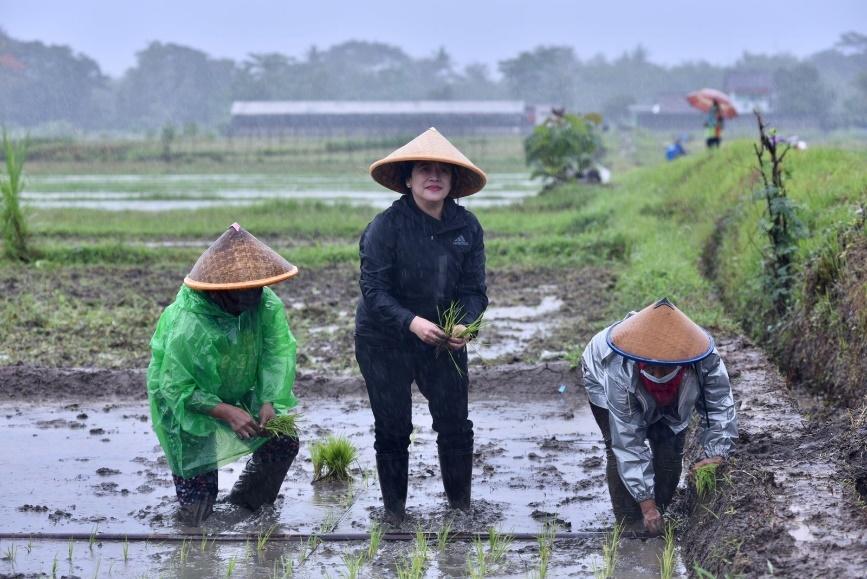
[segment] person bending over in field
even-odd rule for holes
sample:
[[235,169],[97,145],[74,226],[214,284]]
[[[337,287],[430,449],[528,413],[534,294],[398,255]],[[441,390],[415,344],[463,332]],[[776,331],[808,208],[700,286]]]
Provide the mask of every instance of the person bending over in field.
[[275,500],[286,474],[299,449],[298,436],[266,436],[264,425],[272,418],[297,405],[294,394],[296,342],[289,329],[283,303],[268,286],[290,278],[299,270],[240,226],[235,223],[203,253],[185,279],[173,303],[163,311],[151,342],[152,356],[146,376],[153,427],[172,471],[182,522],[197,526],[211,514],[218,490],[217,468],[251,452],[253,454],[226,501],[253,510]]
[[710,464],[720,464],[729,453],[737,436],[737,418],[727,370],[715,347],[713,338],[666,299],[662,299],[597,333],[583,352],[582,365],[585,386],[593,413],[605,441],[607,483],[617,522],[643,521],[645,529],[653,535],[664,531],[660,512],[671,500],[681,474],[686,431],[694,409],[699,414],[703,455],[691,470]]

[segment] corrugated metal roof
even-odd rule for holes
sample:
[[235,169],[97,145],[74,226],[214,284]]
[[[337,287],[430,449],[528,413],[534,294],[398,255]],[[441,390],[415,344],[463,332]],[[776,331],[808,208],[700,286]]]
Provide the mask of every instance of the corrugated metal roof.
[[366,114],[394,115],[407,114],[525,114],[525,105],[523,101],[490,101],[234,101],[231,110],[232,116],[265,115],[333,115]]

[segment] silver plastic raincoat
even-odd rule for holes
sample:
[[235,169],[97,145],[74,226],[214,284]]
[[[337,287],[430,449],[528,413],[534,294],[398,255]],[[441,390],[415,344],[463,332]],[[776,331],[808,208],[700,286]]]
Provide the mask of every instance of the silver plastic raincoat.
[[609,409],[612,446],[620,476],[630,493],[637,502],[654,498],[654,473],[651,452],[646,442],[646,435],[649,425],[661,420],[676,434],[687,428],[694,408],[699,414],[700,439],[705,457],[728,455],[737,436],[737,417],[729,379],[725,366],[716,349],[706,358],[687,367],[679,390],[675,413],[661,413],[655,401],[640,383],[637,364],[613,351],[605,341],[609,327],[595,335],[584,351],[582,365],[585,385],[591,404]]

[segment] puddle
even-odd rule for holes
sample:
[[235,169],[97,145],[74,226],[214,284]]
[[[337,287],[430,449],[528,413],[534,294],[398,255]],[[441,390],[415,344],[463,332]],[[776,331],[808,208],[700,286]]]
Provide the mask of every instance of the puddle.
[[[169,471],[149,424],[147,407],[143,404],[75,405],[53,407],[0,404],[0,450],[6,458],[4,480],[0,509],[1,531],[22,533],[99,532],[123,534],[167,534],[192,531],[174,522],[175,499]],[[561,531],[607,530],[613,523],[604,478],[603,447],[583,395],[572,393],[515,404],[514,398],[471,400],[476,440],[473,487],[474,513],[454,518],[455,531],[484,531],[491,527],[507,533],[539,533],[541,525],[540,513],[549,513],[562,521]],[[308,397],[301,407],[307,427],[302,434],[302,446],[276,504],[250,517],[222,504],[201,530],[209,534],[257,533],[272,526],[280,533],[312,533],[328,525],[337,533],[366,533],[381,510],[372,443],[372,418],[366,398],[319,399]],[[1,541],[0,558],[11,548],[16,552],[15,560],[0,560],[0,573],[47,573],[50,577],[56,556],[57,573],[84,576],[110,573],[120,576],[161,575],[200,577],[225,576],[231,564],[237,576],[271,576],[283,559],[292,561],[301,577],[338,576],[347,572],[344,557],[367,547],[360,543],[325,543],[298,567],[302,557],[297,544],[275,541],[260,553],[252,543],[218,543],[209,546],[132,542],[125,562],[120,541],[103,541],[90,548],[86,540],[74,543],[72,562],[67,558],[68,542],[60,541]],[[424,399],[416,394],[414,401],[415,433],[411,449],[408,518],[402,529],[413,533],[417,524],[433,532],[455,514],[446,509],[437,460],[435,437]],[[351,485],[313,485],[308,444],[328,433],[345,434],[359,447],[359,468]],[[548,576],[590,576],[601,552],[601,536],[556,542]],[[658,577],[659,540],[623,540],[620,566],[626,576]],[[472,545],[455,541],[440,555],[433,543],[427,559],[427,577],[464,575]],[[539,566],[538,547],[535,541],[515,541],[490,576],[526,576]],[[362,571],[362,577],[394,576],[396,563],[407,558],[413,545],[390,541]],[[219,485],[222,497],[241,474],[243,459],[220,470]]]
[[520,352],[535,337],[555,327],[560,321],[554,316],[564,304],[559,297],[548,295],[541,298],[536,306],[519,305],[521,306],[490,307],[486,310],[484,322],[485,326],[479,340],[470,345],[469,354],[471,360],[491,361],[510,354]]

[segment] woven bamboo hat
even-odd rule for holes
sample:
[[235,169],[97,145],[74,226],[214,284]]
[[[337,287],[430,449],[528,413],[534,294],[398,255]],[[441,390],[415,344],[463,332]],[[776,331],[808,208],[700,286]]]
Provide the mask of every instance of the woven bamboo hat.
[[629,359],[657,365],[682,365],[699,361],[710,355],[714,347],[713,338],[703,329],[693,322],[667,299],[663,298],[641,310],[636,314],[612,326],[607,333],[607,343],[616,352]]
[[245,230],[235,222],[201,255],[184,281],[187,286],[193,289],[214,291],[251,289],[270,285],[286,280],[298,273],[298,268],[290,263],[272,249]]
[[487,178],[484,172],[476,166],[439,132],[432,127],[402,147],[372,164],[369,170],[373,179],[385,187],[400,193],[409,193],[405,182],[406,176],[404,166],[406,162],[419,161],[433,161],[451,164],[457,168],[458,176],[457,181],[453,185],[448,197],[458,198],[471,195],[479,191],[485,186]]

